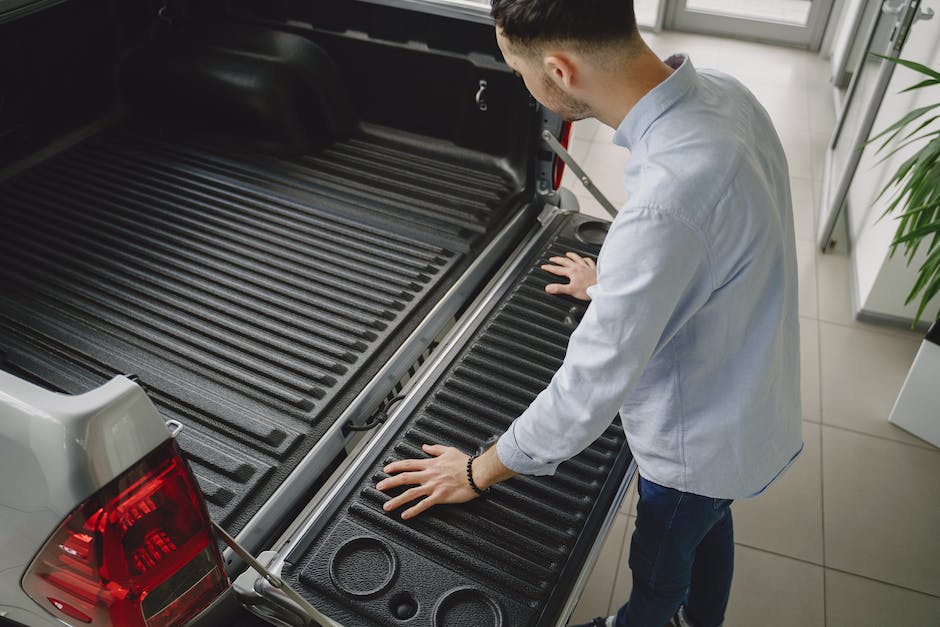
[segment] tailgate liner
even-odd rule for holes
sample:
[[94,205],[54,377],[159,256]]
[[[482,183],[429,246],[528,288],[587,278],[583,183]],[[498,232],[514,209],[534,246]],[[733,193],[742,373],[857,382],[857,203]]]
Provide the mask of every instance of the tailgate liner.
[[[440,443],[472,452],[493,436],[500,435],[543,389],[563,361],[569,335],[584,313],[585,304],[570,298],[548,296],[543,289],[552,277],[537,267],[549,257],[571,251],[596,256],[606,225],[580,216],[568,216],[553,229],[547,242],[521,265],[510,288],[392,438],[391,442],[347,489],[346,497],[288,553],[282,575],[320,610],[344,625],[465,625],[469,627],[552,625],[558,618],[632,461],[618,418],[587,450],[561,465],[553,477],[518,477],[494,487],[487,497],[462,506],[438,506],[409,522],[401,521],[399,512],[385,513],[381,505],[389,498],[373,487],[383,477],[382,466],[396,459],[428,457],[420,450],[423,443]],[[418,607],[416,615],[403,621],[394,614],[401,603]]]
[[234,536],[339,416],[342,410],[456,279],[504,218],[517,184],[491,159],[430,143],[419,150],[413,139],[399,141],[392,130],[365,127],[355,136],[315,154],[289,159],[235,154],[128,129],[105,130],[0,186],[0,367],[52,389],[72,393],[87,391],[117,374],[136,374],[164,417],[184,424],[179,440],[207,497],[211,514]]

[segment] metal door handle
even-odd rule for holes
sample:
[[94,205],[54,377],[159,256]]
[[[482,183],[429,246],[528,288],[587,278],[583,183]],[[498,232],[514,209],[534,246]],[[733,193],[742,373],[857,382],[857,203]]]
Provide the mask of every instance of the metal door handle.
[[885,0],[882,5],[882,12],[885,14],[892,14],[896,15],[900,13],[904,9],[907,4],[906,0],[899,0],[895,2],[891,2],[890,0]]
[[[892,2],[889,0],[884,1],[882,7],[882,13],[897,15],[903,11],[908,4],[907,0],[900,0],[896,2]],[[925,9],[919,8],[912,20],[912,24],[918,21],[928,21],[932,19],[935,13],[933,9],[929,7]]]

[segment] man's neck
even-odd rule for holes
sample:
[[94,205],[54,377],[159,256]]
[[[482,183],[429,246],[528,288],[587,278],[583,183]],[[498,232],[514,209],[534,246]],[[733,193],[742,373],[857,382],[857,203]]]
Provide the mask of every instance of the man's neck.
[[628,63],[611,71],[605,81],[608,85],[599,101],[593,104],[596,119],[610,127],[616,129],[641,98],[669,77],[675,71],[657,57],[648,47],[644,46],[641,53],[631,58]]

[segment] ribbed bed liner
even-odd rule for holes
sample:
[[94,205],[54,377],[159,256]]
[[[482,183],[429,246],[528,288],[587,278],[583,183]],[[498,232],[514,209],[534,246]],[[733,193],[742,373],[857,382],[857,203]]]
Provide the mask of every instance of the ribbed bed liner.
[[396,459],[427,456],[420,450],[423,443],[440,443],[472,452],[493,435],[501,434],[547,384],[563,360],[569,336],[584,312],[584,304],[569,298],[547,296],[543,289],[552,277],[537,267],[547,258],[573,250],[583,255],[596,255],[606,227],[583,217],[569,217],[520,272],[511,288],[409,418],[380,457],[316,536],[303,538],[289,556],[284,575],[323,612],[345,625],[395,625],[465,627],[552,625],[557,618],[632,459],[618,419],[584,452],[561,465],[553,477],[517,477],[493,488],[491,494],[465,505],[436,507],[409,522],[401,521],[399,512],[385,513],[381,505],[389,498],[375,489],[375,483],[385,477],[382,466]]
[[317,154],[291,159],[241,155],[163,139],[144,132],[123,129],[102,132],[0,186],[0,367],[56,390],[79,394],[118,374],[136,374],[165,417],[184,424],[179,440],[206,494],[211,513],[233,534],[238,532],[465,267],[504,216],[515,185],[506,173],[479,155],[461,155],[430,143],[422,149],[381,129],[368,129]]

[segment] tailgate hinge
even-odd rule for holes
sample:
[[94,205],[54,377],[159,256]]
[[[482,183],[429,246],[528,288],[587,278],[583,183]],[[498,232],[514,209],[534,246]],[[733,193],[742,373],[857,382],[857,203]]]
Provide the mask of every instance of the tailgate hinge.
[[559,216],[578,212],[574,209],[570,208],[564,208],[551,204],[545,204],[541,212],[537,218],[540,224],[544,226],[549,224]]
[[250,568],[236,578],[233,587],[239,599],[248,610],[277,625],[307,627],[318,625],[322,627],[343,627],[342,625],[320,612],[278,575],[284,562],[279,562],[277,552],[273,551],[262,552],[257,560],[213,520],[213,527],[223,540]]

